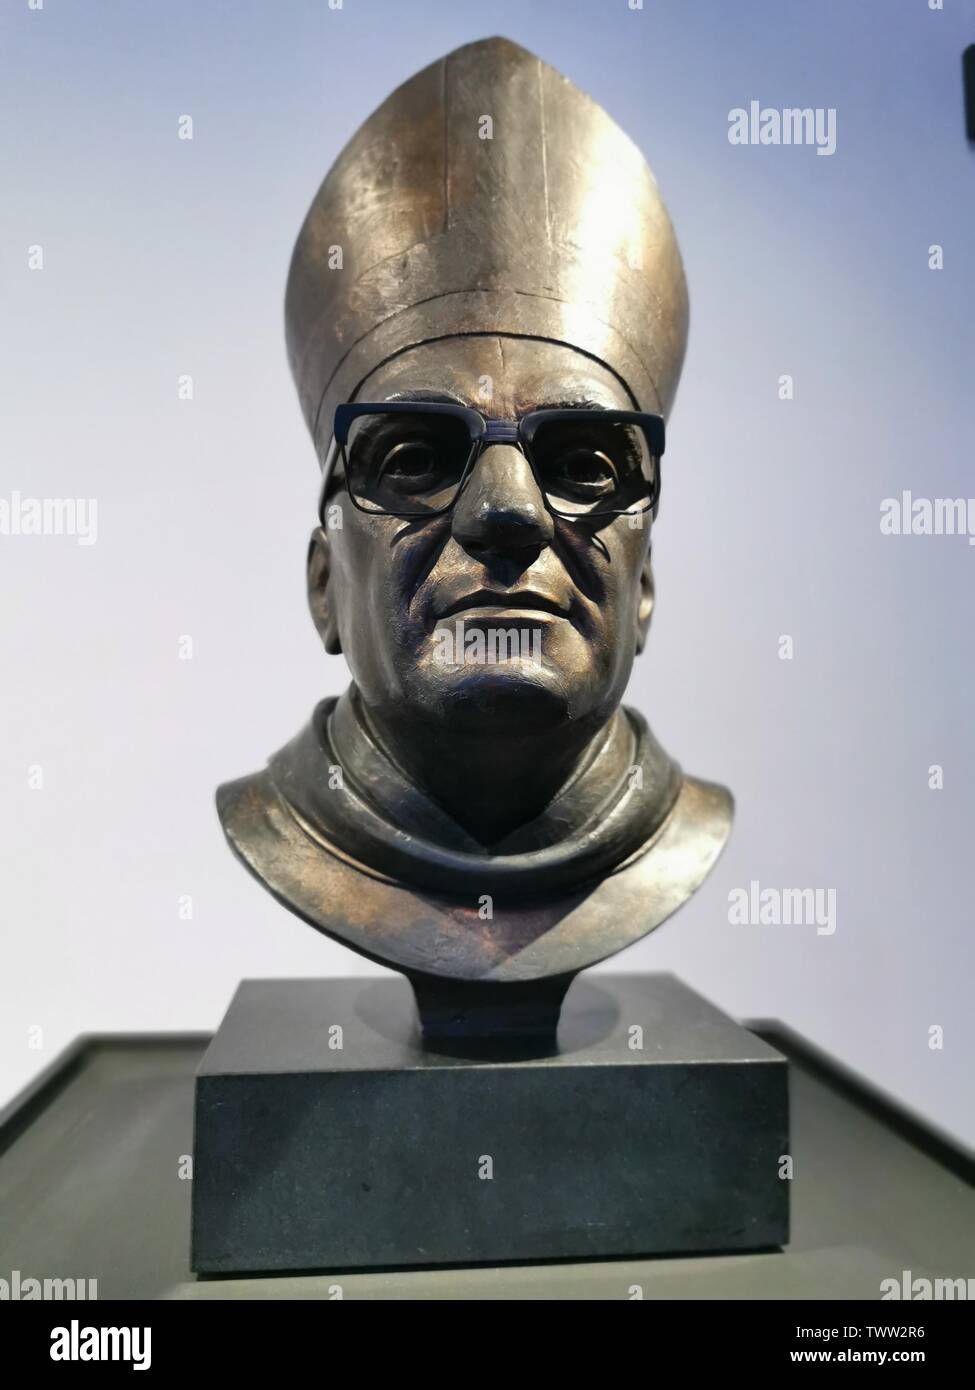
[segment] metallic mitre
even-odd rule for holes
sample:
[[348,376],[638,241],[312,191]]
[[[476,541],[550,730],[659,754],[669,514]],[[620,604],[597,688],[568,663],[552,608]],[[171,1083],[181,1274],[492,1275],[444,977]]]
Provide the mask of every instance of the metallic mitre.
[[651,170],[637,147],[595,102],[554,69],[508,39],[493,38],[463,46],[419,72],[394,91],[353,136],[325,177],[297,239],[287,286],[286,321],[289,357],[305,418],[315,438],[329,429],[335,405],[352,398],[368,373],[403,349],[440,337],[468,333],[518,335],[560,342],[599,359],[622,380],[637,408],[667,415],[673,402],[686,346],[688,311],[685,277],[674,231]]

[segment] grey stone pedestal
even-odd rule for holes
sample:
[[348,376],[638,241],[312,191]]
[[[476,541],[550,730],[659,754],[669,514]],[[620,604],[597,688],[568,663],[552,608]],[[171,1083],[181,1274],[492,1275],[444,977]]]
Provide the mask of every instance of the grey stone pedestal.
[[411,990],[405,979],[243,982],[196,1075],[192,1268],[199,1273],[265,1272],[748,1250],[779,1246],[788,1240],[788,1182],[779,1178],[780,1156],[789,1152],[787,1060],[670,976],[587,975],[574,982],[566,998],[555,1047],[510,1046],[504,1053],[462,1043],[422,1044]]

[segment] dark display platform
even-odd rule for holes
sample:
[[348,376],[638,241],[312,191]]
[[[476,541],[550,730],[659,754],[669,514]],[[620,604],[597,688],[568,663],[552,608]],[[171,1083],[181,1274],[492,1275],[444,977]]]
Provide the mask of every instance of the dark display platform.
[[788,1149],[788,1065],[784,1057],[669,975],[607,975],[577,978],[564,1001],[556,1040],[500,1044],[457,1039],[422,1043],[412,991],[406,979],[263,980],[242,983],[201,1065],[197,1080],[193,1198],[193,1269],[200,1274],[479,1263],[770,1248],[788,1241],[789,1182],[779,1175]]
[[7,1110],[0,1132],[0,1270],[31,1276],[97,1278],[99,1298],[264,1299],[632,1299],[880,1299],[880,1282],[910,1269],[915,1277],[965,1276],[971,1272],[975,1202],[970,1161],[774,1024],[751,1024],[790,1058],[791,1150],[795,1160],[790,1244],[786,1250],[741,1254],[368,1272],[197,1279],[189,1271],[193,1078],[210,1039],[203,1036],[84,1038],[44,1081]]

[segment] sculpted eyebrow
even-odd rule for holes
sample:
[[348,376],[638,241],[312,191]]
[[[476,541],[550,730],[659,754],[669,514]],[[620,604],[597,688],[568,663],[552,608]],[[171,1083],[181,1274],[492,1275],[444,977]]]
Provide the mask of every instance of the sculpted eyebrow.
[[[448,392],[420,389],[405,389],[394,393],[387,398],[391,402],[399,401],[420,403],[429,402],[466,405],[471,404]],[[559,409],[604,410],[611,408],[603,401],[591,398],[575,397],[569,399],[563,399],[524,406],[518,410],[519,416],[539,409]],[[483,409],[483,405],[477,401],[473,401],[474,408]]]
[[[363,417],[356,422],[356,433],[355,442],[357,447],[370,447],[374,442],[377,435],[382,435],[383,431],[389,428],[392,420],[402,420],[410,417],[374,415]],[[441,393],[414,391],[404,391],[387,398],[389,403],[407,401],[419,403],[441,402],[447,404],[464,404],[454,397]]]
[[386,398],[390,402],[431,402],[449,404],[467,404],[461,398],[450,393],[446,392],[421,389],[412,390],[408,389],[396,392]]
[[576,398],[541,403],[527,407],[518,413],[525,414],[535,410],[552,409],[605,410],[609,408],[603,401],[587,398]]

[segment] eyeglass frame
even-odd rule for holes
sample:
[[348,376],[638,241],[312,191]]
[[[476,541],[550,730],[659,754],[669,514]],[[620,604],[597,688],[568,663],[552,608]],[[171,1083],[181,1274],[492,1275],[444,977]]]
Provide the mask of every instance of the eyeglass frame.
[[[594,523],[608,517],[645,515],[649,511],[656,520],[661,494],[661,460],[665,446],[665,421],[661,415],[635,411],[588,409],[582,407],[544,408],[527,413],[515,420],[491,419],[462,403],[413,401],[393,401],[377,403],[360,402],[339,404],[335,410],[332,439],[325,459],[317,513],[321,523],[337,460],[341,456],[345,471],[347,495],[354,506],[366,515],[418,520],[447,515],[452,511],[482,453],[493,444],[505,443],[517,446],[527,462],[549,512],[562,520]],[[436,414],[461,419],[469,426],[471,449],[448,505],[419,512],[376,510],[360,505],[349,485],[348,436],[352,423],[360,417],[382,414]],[[610,509],[594,512],[563,513],[552,505],[529,449],[534,435],[541,423],[579,420],[580,415],[612,424],[632,424],[642,429],[654,464],[654,476],[646,504],[638,508]]]

